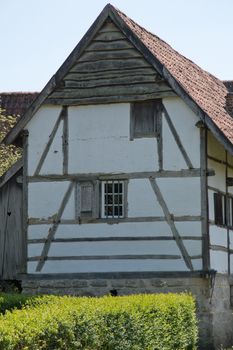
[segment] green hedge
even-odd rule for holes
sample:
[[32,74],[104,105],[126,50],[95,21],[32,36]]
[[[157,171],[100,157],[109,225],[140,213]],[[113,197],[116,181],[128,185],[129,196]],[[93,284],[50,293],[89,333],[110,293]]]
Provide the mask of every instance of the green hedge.
[[40,298],[34,305],[27,305],[21,310],[15,310],[0,316],[0,350],[6,350],[43,350],[142,350],[191,350],[196,349],[197,333],[197,324],[195,316],[195,304],[192,296],[185,294],[158,294],[156,295],[139,295],[124,297],[85,298],[65,297]]
[[52,301],[54,297],[52,296],[45,296],[41,297],[35,296],[29,296],[21,294],[15,293],[0,293],[0,314],[4,314],[7,310],[11,311],[14,309],[20,309],[24,306],[29,305],[27,306],[31,306],[48,303]]

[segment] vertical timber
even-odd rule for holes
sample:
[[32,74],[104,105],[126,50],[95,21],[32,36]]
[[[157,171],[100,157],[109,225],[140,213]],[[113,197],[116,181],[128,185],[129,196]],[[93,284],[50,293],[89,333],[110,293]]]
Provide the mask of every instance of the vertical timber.
[[23,137],[23,187],[22,208],[22,217],[23,215],[22,224],[22,248],[23,246],[22,253],[23,258],[22,261],[23,261],[22,268],[22,273],[26,273],[27,269],[27,233],[28,219],[27,221],[28,215],[28,163],[28,136],[29,134],[27,130],[24,130]]
[[207,175],[207,130],[204,125],[200,125],[200,155],[201,177],[201,206],[202,228],[202,239],[203,237],[202,246],[203,268],[204,272],[205,271],[209,270],[210,266],[209,245],[209,241],[208,212],[208,198]]

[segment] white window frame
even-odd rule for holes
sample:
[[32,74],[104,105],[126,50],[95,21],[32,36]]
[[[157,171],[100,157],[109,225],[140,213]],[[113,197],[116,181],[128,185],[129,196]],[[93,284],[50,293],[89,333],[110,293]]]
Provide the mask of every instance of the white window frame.
[[[107,180],[101,181],[101,218],[108,219],[121,219],[126,217],[127,209],[127,181],[120,179],[109,179],[111,180]],[[108,203],[107,201],[108,193],[104,190],[106,189],[105,185],[109,185],[107,184],[112,185],[112,192],[109,193],[112,195],[112,202],[114,203]],[[115,184],[121,184],[122,186],[122,191],[120,192],[114,192],[115,190]],[[108,215],[107,211],[107,207],[112,208],[112,214]],[[116,203],[118,202],[113,199],[118,198],[122,195],[121,203]],[[120,206],[122,208],[122,212],[120,216],[119,211]],[[115,214],[115,208],[118,208],[118,214]]]

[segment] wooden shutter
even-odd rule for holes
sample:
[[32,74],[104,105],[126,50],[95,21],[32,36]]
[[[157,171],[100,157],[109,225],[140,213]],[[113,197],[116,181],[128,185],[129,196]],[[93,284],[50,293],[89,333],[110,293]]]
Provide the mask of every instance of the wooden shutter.
[[137,102],[131,104],[130,132],[130,139],[145,137],[156,137],[160,133],[160,129],[162,112],[162,104],[160,99],[155,101],[151,101]]
[[92,182],[81,182],[77,183],[77,216],[80,217],[92,217],[93,207],[93,186]]
[[97,182],[81,182],[77,184],[77,212],[78,210],[77,216],[82,218],[83,217],[88,217],[93,218],[98,217],[99,199],[99,194]]
[[217,225],[223,225],[223,207],[222,194],[218,193],[214,193],[214,205],[215,223]]
[[81,184],[81,199],[80,197],[81,203],[81,212],[92,212],[92,207],[93,207],[92,203],[93,199],[93,185],[90,183],[83,183],[85,184]]

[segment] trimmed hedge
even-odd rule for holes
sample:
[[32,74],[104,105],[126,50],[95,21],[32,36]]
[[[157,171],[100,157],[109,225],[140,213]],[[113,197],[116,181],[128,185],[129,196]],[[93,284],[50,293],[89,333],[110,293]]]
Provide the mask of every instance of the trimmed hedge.
[[21,310],[7,311],[5,315],[0,316],[0,350],[7,350],[91,350],[191,350],[196,349],[197,335],[197,323],[195,315],[195,303],[191,295],[185,294],[158,294],[156,295],[139,295],[120,297],[86,298],[68,297],[40,297],[34,305],[27,305]]
[[0,293],[0,314],[4,314],[7,310],[11,311],[14,309],[22,309],[22,307],[27,305],[30,306],[48,303],[53,300],[54,296],[42,296],[44,297],[38,296],[29,296],[21,294],[15,293]]

